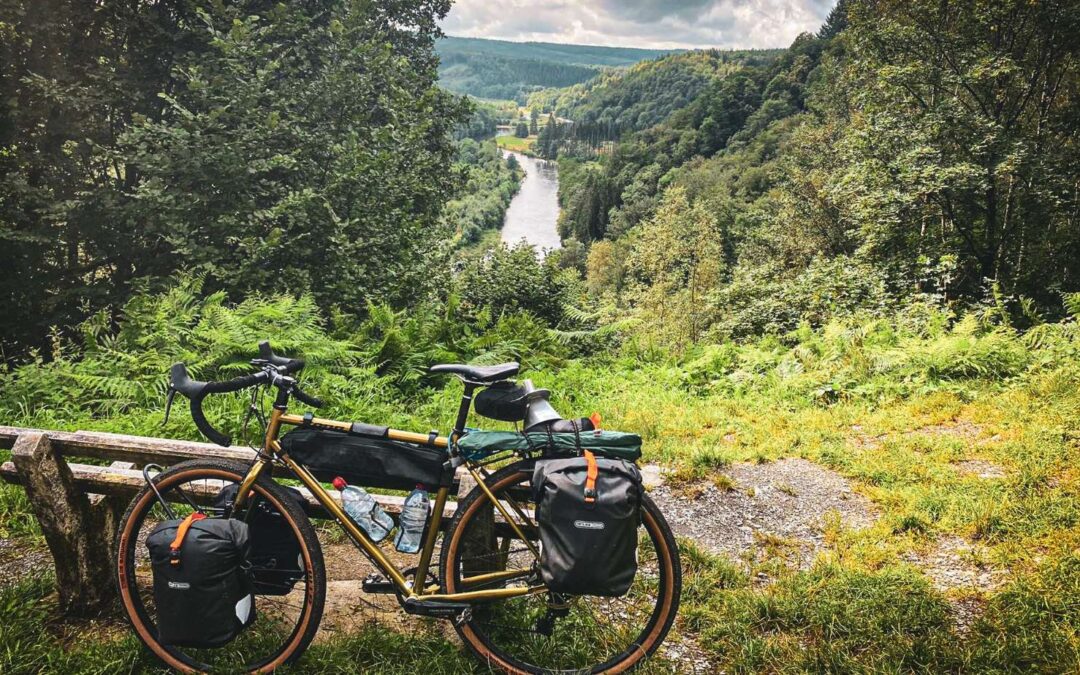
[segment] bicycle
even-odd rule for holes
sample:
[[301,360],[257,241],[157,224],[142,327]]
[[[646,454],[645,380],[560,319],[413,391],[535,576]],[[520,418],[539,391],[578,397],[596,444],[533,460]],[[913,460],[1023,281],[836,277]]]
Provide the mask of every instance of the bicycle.
[[[209,423],[201,407],[205,396],[261,387],[277,390],[260,449],[251,463],[214,459],[188,461],[158,473],[132,501],[121,521],[116,553],[116,577],[125,614],[141,642],[167,665],[182,672],[270,672],[299,658],[314,638],[321,619],[326,592],[326,575],[320,542],[304,508],[274,476],[296,479],[308,491],[310,508],[322,509],[386,578],[371,591],[392,593],[406,613],[450,619],[467,648],[487,666],[512,673],[573,672],[623,672],[636,667],[657,650],[675,620],[681,587],[681,570],[674,537],[661,512],[647,495],[643,498],[637,575],[629,592],[621,597],[563,596],[548,592],[536,572],[538,540],[529,485],[537,456],[530,452],[504,453],[476,462],[455,451],[455,440],[463,436],[475,391],[517,375],[518,363],[481,367],[455,364],[435,366],[429,372],[457,375],[464,387],[454,427],[448,436],[418,433],[289,413],[291,399],[318,409],[323,402],[301,390],[296,378],[305,362],[275,354],[264,341],[252,374],[221,382],[192,381],[182,363],[172,367],[167,411],[176,392],[188,398],[196,426],[209,439],[227,448],[232,440]],[[301,579],[285,594],[255,596],[259,620],[224,649],[183,649],[159,643],[156,636],[152,583],[143,551],[147,531],[174,511],[244,519],[257,508],[272,509],[284,519],[301,552]],[[437,489],[415,568],[399,569],[342,508],[310,470],[290,456],[279,441],[280,431],[288,426],[364,434],[442,451],[451,475],[461,467],[476,481],[473,490],[453,504],[449,480]],[[232,484],[237,486],[231,509],[215,505],[213,497]],[[432,572],[432,561],[443,520],[453,506],[454,514],[445,528],[436,572]]]

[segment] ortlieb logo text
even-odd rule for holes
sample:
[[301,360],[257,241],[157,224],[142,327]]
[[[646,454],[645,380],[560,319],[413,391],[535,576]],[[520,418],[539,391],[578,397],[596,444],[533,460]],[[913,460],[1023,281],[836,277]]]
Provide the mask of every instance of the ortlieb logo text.
[[574,526],[579,529],[590,529],[597,530],[604,529],[605,525],[603,522],[578,520],[574,520]]

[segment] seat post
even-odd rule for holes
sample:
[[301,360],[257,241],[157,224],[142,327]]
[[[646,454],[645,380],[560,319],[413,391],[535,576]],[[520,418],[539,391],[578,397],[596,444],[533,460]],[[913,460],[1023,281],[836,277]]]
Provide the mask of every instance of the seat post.
[[455,440],[463,435],[468,416],[473,400],[473,394],[478,384],[467,380],[463,380],[464,389],[455,424],[453,431],[453,439]]

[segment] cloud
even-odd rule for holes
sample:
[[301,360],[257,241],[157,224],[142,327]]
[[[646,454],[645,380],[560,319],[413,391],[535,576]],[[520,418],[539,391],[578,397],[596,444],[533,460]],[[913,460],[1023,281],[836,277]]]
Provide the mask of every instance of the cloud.
[[451,35],[524,41],[528,40],[648,48],[754,48],[787,47],[800,33],[817,31],[836,0],[457,0],[442,24],[444,31]]

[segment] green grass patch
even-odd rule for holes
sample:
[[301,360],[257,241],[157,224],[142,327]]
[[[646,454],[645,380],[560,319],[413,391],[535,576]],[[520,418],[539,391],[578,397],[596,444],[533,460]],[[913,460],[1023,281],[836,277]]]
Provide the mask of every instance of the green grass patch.
[[511,134],[511,135],[496,136],[496,142],[500,148],[512,151],[528,154],[532,154],[532,149],[537,139],[536,135],[525,138],[518,137]]
[[[490,362],[521,358],[527,362],[523,376],[552,391],[552,404],[569,417],[601,412],[605,428],[637,431],[644,437],[644,461],[664,464],[677,488],[692,497],[711,484],[722,490],[751,490],[724,477],[730,464],[801,457],[836,471],[873,503],[881,518],[856,533],[826,515],[823,552],[803,570],[792,567],[790,540],[759,536],[752,556],[736,561],[708,556],[684,542],[686,585],[676,638],[697,641],[719,668],[734,672],[1077,672],[1080,661],[1080,414],[1080,330],[1073,320],[1040,329],[1038,342],[1011,330],[964,321],[907,328],[876,321],[864,326],[838,324],[740,344],[697,346],[680,353],[606,334],[612,345],[584,357],[520,316],[491,318],[486,333],[462,327],[451,318],[427,316],[419,323],[380,309],[356,338],[323,330],[307,301],[254,299],[234,309],[174,293],[148,300],[128,340],[81,356],[26,366],[2,379],[0,414],[7,424],[198,438],[182,407],[161,430],[161,375],[173,360],[190,361],[207,378],[233,376],[271,318],[283,350],[309,356],[304,388],[331,400],[326,415],[420,430],[450,426],[461,385],[432,386],[420,373],[428,363],[457,359]],[[45,639],[56,631],[76,630],[48,613],[47,582],[33,582],[5,595],[3,672],[95,672],[81,663],[118,664],[129,671],[145,664],[123,632],[91,626],[86,634],[104,637],[80,642]],[[981,619],[959,631],[950,595],[939,592],[910,560],[912,552],[928,554],[946,537],[979,547],[978,563],[990,567],[1002,586],[963,594],[984,609]],[[375,627],[319,644],[304,662],[317,671],[359,662],[366,669],[404,672],[423,664],[395,654],[406,641]],[[36,528],[21,488],[0,485],[0,537],[35,536]],[[416,638],[425,657],[452,672],[472,667],[455,642],[425,632]],[[225,428],[241,416],[243,400],[220,397],[207,410]],[[201,316],[177,344],[174,320],[180,308]],[[988,478],[964,468],[974,460],[996,469]],[[801,489],[795,483],[776,488],[796,500]],[[474,415],[469,426],[501,428]],[[144,348],[145,344],[175,345],[167,352]]]

